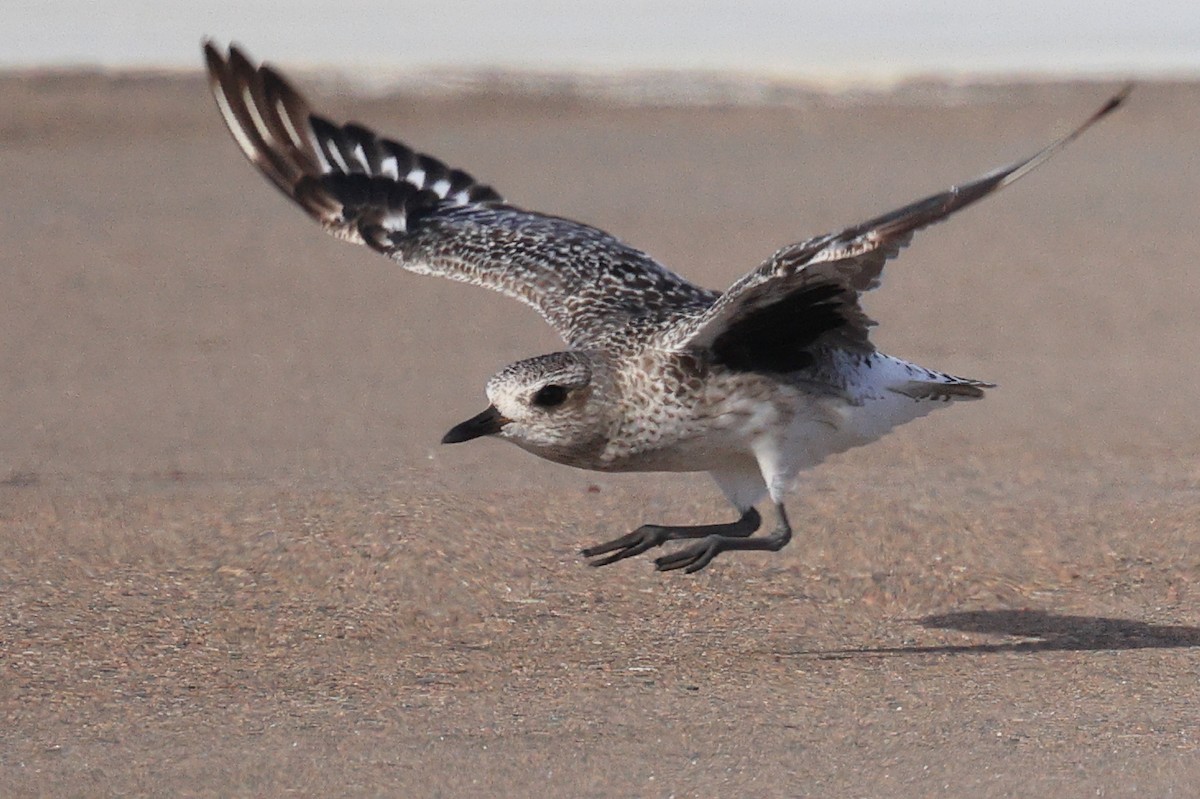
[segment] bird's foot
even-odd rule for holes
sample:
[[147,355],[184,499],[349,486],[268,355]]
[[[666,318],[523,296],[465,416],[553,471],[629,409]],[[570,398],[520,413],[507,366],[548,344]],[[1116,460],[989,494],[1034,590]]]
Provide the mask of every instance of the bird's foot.
[[776,505],[779,516],[779,525],[770,535],[754,538],[724,534],[711,534],[692,545],[660,557],[655,560],[656,569],[660,571],[683,569],[685,573],[693,573],[705,568],[722,551],[779,551],[791,540],[792,531],[782,505]]
[[750,535],[760,526],[761,516],[751,507],[735,522],[721,524],[686,526],[671,526],[647,524],[619,538],[582,550],[583,556],[592,558],[603,555],[608,556],[589,562],[591,566],[598,567],[641,554],[670,540],[722,537],[740,539]]
[[697,543],[660,557],[655,560],[655,566],[658,571],[667,571],[681,569],[686,573],[693,573],[704,568],[712,561],[714,557],[726,548],[726,543],[732,539],[724,536],[712,535]]
[[611,552],[614,553],[598,560],[593,560],[588,563],[594,567],[604,566],[623,559],[641,554],[670,540],[669,535],[670,528],[658,525],[646,524],[627,534],[605,543],[584,549],[580,552],[584,557],[591,558]]

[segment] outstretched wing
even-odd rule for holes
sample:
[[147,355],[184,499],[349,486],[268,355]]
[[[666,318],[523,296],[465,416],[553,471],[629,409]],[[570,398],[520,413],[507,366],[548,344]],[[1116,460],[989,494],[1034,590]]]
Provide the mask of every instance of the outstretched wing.
[[805,349],[818,341],[836,340],[840,345],[867,351],[874,350],[867,335],[873,323],[860,308],[860,295],[879,286],[883,265],[909,243],[915,231],[942,220],[1030,172],[1121,104],[1132,87],[1127,86],[1072,132],[1024,160],[857,225],[782,248],[759,267],[736,282],[709,309],[675,330],[668,345],[674,348],[710,348],[718,359],[731,367],[785,372],[805,367],[813,358]]
[[226,123],[245,155],[267,178],[337,238],[377,249],[411,271],[440,276],[489,288],[533,306],[571,346],[579,346],[642,320],[664,318],[676,309],[708,306],[716,296],[682,279],[644,253],[595,228],[569,220],[522,210],[504,203],[497,192],[463,172],[353,123],[339,126],[311,112],[305,100],[273,68],[253,65],[239,49],[231,46],[227,58],[207,41],[204,46],[211,89]]

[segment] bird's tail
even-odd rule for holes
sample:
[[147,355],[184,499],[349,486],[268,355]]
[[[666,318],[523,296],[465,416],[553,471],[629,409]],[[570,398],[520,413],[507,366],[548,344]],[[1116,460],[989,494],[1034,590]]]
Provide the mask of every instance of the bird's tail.
[[996,384],[932,371],[929,378],[912,380],[890,387],[889,390],[915,400],[927,400],[947,402],[957,400],[971,400],[980,399],[985,396],[985,389],[995,388]]

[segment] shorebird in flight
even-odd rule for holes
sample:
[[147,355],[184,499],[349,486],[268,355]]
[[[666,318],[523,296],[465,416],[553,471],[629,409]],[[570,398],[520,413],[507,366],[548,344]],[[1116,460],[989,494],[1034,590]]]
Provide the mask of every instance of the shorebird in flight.
[[[334,236],[376,250],[411,271],[484,286],[533,306],[564,339],[565,350],[511,363],[487,381],[488,409],[449,430],[443,444],[495,435],[556,463],[599,471],[707,471],[739,514],[731,523],[679,526],[650,524],[581,552],[596,567],[634,556],[676,539],[693,542],[654,561],[659,570],[699,571],[725,550],[779,551],[793,536],[783,501],[797,474],[836,453],[871,442],[899,425],[956,401],[979,399],[992,384],[928,369],[876,351],[869,338],[870,321],[860,305],[861,294],[879,286],[883,266],[909,243],[914,232],[943,219],[1025,175],[1122,103],[1129,88],[1115,95],[1074,131],[1026,159],[862,223],[783,247],[722,293],[699,287],[604,231],[585,224],[520,208],[466,173],[357,124],[337,124],[312,112],[306,101],[272,67],[256,65],[234,46],[225,54],[208,42],[204,47],[211,87],[225,122],[245,155],[271,182]],[[762,520],[754,505],[768,495],[778,518],[772,533],[753,537]]]

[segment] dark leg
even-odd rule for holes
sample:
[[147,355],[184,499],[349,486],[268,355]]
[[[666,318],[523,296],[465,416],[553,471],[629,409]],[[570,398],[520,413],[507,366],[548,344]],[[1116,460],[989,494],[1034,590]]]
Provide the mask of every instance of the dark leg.
[[792,531],[782,504],[777,504],[776,508],[779,520],[778,526],[770,535],[757,538],[735,537],[719,534],[710,535],[693,545],[656,559],[656,568],[661,571],[683,568],[687,573],[693,573],[706,567],[719,552],[741,550],[754,551],[779,551],[791,540]]
[[755,509],[750,508],[735,522],[719,524],[688,526],[668,526],[647,524],[628,534],[608,542],[582,550],[583,555],[590,558],[612,552],[608,557],[589,562],[591,566],[598,567],[640,554],[671,540],[719,537],[724,538],[743,539],[757,530],[761,523],[761,517]]

